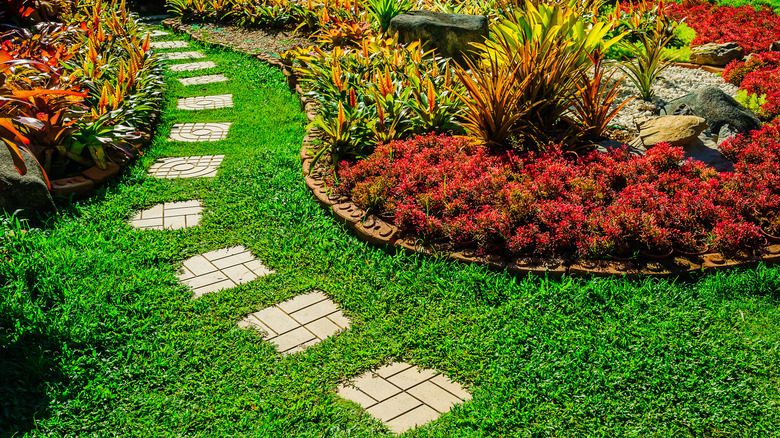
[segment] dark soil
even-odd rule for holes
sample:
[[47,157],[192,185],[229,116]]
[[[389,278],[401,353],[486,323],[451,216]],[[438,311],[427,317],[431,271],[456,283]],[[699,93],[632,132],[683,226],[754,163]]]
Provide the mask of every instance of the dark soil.
[[314,42],[291,29],[280,29],[244,28],[228,25],[205,24],[191,24],[187,25],[200,38],[208,42],[228,45],[235,50],[246,53],[253,54],[268,53],[277,54],[301,46],[311,46]]

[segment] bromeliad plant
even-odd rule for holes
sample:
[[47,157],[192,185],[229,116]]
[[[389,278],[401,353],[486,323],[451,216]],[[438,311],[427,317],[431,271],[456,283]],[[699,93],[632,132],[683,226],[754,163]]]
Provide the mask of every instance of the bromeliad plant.
[[583,72],[580,73],[579,79],[575,84],[578,92],[571,98],[572,110],[575,120],[583,125],[583,136],[589,140],[601,140],[610,122],[624,106],[628,104],[632,97],[615,106],[614,101],[618,96],[620,81],[611,80],[617,71],[605,72],[603,64],[604,56],[600,50],[595,50],[589,57],[593,65],[592,78]]
[[333,150],[341,158],[369,153],[377,143],[420,133],[462,132],[456,118],[462,104],[456,97],[460,87],[452,81],[451,68],[447,60],[436,60],[426,57],[418,42],[402,47],[393,39],[374,37],[361,41],[359,48],[334,47],[330,53],[316,48],[314,55],[300,59],[302,66],[297,68],[311,88],[310,95],[318,101],[321,107],[316,124],[325,130],[325,147]]
[[629,22],[632,28],[632,36],[639,40],[639,44],[634,44],[627,41],[622,44],[622,48],[632,53],[633,57],[624,62],[622,68],[632,83],[638,88],[640,98],[646,101],[651,101],[655,94],[651,87],[661,73],[675,62],[676,57],[666,57],[664,50],[675,37],[675,31],[679,23],[671,20],[665,12],[665,6],[660,0],[655,13],[654,26],[649,29],[644,28],[646,22],[635,14]]
[[[562,122],[570,105],[570,96],[575,93],[578,77],[592,64],[588,55],[597,49],[606,50],[622,38],[623,34],[604,40],[612,26],[611,22],[600,21],[595,17],[586,25],[573,0],[569,6],[538,4],[527,1],[524,9],[517,9],[507,13],[508,19],[494,26],[487,41],[483,44],[475,44],[489,72],[499,78],[506,75],[498,70],[508,67],[514,73],[514,88],[523,83],[522,90],[513,106],[527,111],[516,123],[522,124],[522,138],[519,143],[520,149],[534,149],[572,136],[571,126]],[[466,76],[461,70],[459,76]]]

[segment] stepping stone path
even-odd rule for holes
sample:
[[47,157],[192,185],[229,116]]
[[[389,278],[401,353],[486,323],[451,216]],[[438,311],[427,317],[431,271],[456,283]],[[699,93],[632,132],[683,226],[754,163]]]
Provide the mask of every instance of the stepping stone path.
[[156,30],[154,30],[150,32],[150,37],[152,38],[161,37],[169,35],[169,33],[164,31]]
[[150,42],[150,48],[165,49],[184,48],[188,47],[188,43],[185,41],[178,40],[176,41],[170,41]]
[[157,160],[148,170],[148,174],[156,178],[168,179],[183,178],[210,177],[215,177],[219,166],[224,158],[224,155],[207,155],[203,156],[179,157],[170,157]]
[[211,68],[217,67],[213,61],[200,61],[202,62],[197,62],[180,64],[176,64],[168,66],[168,69],[173,72],[193,71]]
[[182,85],[186,86],[193,85],[199,85],[213,83],[224,82],[230,80],[222,74],[218,74],[216,75],[209,75],[178,79]]
[[[384,366],[375,371],[369,371],[338,386],[337,394],[358,404],[370,414],[384,422],[391,431],[400,433],[434,420],[451,409],[453,405],[470,400],[472,396],[460,386],[439,373],[399,362]],[[248,315],[237,323],[240,327],[257,329],[263,332],[263,340],[273,343],[279,353],[294,354],[350,328],[350,323],[337,304],[321,291],[313,291]],[[244,246],[237,246],[203,253],[185,260],[177,275],[180,282],[192,289],[194,299],[208,293],[235,287],[273,273]],[[203,208],[199,200],[158,204],[135,214],[131,222],[134,227],[152,229],[176,229],[198,225]],[[157,178],[179,178],[214,177],[225,155],[207,155],[201,156],[161,158],[149,168],[148,173]],[[169,141],[195,142],[218,141],[227,137],[231,123],[182,123],[173,125]],[[185,110],[200,110],[233,107],[232,94],[193,97],[179,99],[177,108]],[[217,67],[212,60],[169,65],[168,69],[173,72],[186,72]],[[224,82],[230,80],[223,75],[218,74],[178,79],[184,86]],[[162,55],[169,60],[205,58],[201,52],[174,52]],[[152,43],[153,48],[182,48],[188,45],[183,40]],[[168,32],[154,31],[151,36],[165,36]]]
[[231,123],[228,122],[224,123],[190,123],[174,124],[170,135],[168,141],[197,142],[218,141],[226,138]]
[[264,339],[274,344],[279,352],[285,354],[293,354],[304,350],[343,330],[349,328],[350,322],[344,315],[337,304],[331,300],[322,291],[315,291],[266,308],[255,313],[249,315],[238,323],[241,327],[258,329],[265,333]]
[[190,51],[186,52],[176,52],[164,53],[160,55],[162,60],[177,60],[194,59],[198,59],[205,58],[205,55],[203,53],[196,51]]
[[383,421],[393,433],[401,433],[412,428],[437,419],[440,415],[450,411],[453,405],[470,400],[472,396],[458,384],[453,382],[443,375],[430,370],[418,368],[406,363],[397,362],[380,368],[375,371],[369,371],[346,383],[338,386],[337,391],[340,396],[358,404],[373,416]]
[[247,283],[259,277],[275,273],[266,267],[246,248],[241,245],[229,248],[216,250],[197,255],[184,261],[183,265],[178,274],[178,278],[180,282],[192,288],[195,299],[205,294],[235,287],[242,284]]
[[215,109],[233,107],[232,94],[223,94],[225,95],[202,96],[179,99],[177,109],[188,110],[194,110]]
[[156,205],[148,209],[137,212],[131,220],[131,223],[135,228],[161,230],[168,229],[173,230],[196,226],[199,223],[203,209],[200,201],[196,200],[191,201],[169,202]]

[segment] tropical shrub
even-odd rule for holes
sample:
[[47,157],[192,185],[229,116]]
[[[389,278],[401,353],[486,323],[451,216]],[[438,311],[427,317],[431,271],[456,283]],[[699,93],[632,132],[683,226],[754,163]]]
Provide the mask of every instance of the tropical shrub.
[[592,22],[586,25],[579,11],[571,6],[536,4],[527,1],[523,9],[515,9],[506,13],[508,18],[491,28],[489,39],[483,44],[474,44],[481,55],[488,73],[498,77],[504,74],[498,70],[508,68],[514,75],[512,86],[522,88],[512,106],[526,113],[515,122],[521,134],[518,144],[521,149],[531,149],[553,142],[560,141],[571,134],[571,127],[561,121],[570,106],[570,97],[576,93],[576,83],[580,74],[592,65],[588,55],[597,49],[605,50],[621,39],[621,34],[605,41],[605,37],[610,30],[612,23],[600,21],[594,16]]
[[452,80],[452,72],[448,61],[427,57],[417,42],[403,47],[392,39],[373,37],[361,41],[359,48],[343,48],[337,45],[329,53],[315,47],[313,55],[298,57],[303,80],[311,87],[310,95],[318,101],[321,108],[315,124],[324,129],[325,147],[311,165],[318,161],[321,154],[331,153],[332,164],[337,165],[342,155],[357,156],[370,152],[376,143],[422,133],[462,132],[456,120],[461,105],[456,96],[460,88]]
[[3,129],[0,133],[10,150],[18,169],[23,173],[27,168],[21,161],[20,147],[28,149],[47,172],[52,170],[52,163],[70,160],[84,166],[97,165],[104,168],[109,161],[122,162],[132,152],[127,142],[138,138],[137,128],[151,122],[153,107],[161,95],[162,81],[160,69],[149,48],[148,34],[142,34],[140,28],[129,15],[123,2],[96,2],[88,6],[78,4],[61,14],[64,23],[44,23],[30,29],[16,28],[1,35],[0,60],[3,84],[0,111]]

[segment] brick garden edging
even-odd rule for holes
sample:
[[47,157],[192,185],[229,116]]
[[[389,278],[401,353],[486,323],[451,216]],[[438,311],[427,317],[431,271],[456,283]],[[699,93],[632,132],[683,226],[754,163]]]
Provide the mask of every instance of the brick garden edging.
[[[433,257],[443,257],[463,263],[478,264],[497,271],[506,271],[517,276],[537,275],[559,278],[565,275],[588,278],[595,277],[623,276],[631,278],[648,277],[692,279],[698,273],[710,273],[717,270],[756,266],[762,262],[768,265],[780,264],[780,244],[765,246],[749,257],[737,259],[728,258],[719,253],[710,253],[699,256],[674,256],[664,260],[641,259],[627,261],[617,260],[599,260],[579,259],[569,262],[562,259],[534,257],[503,257],[499,255],[477,255],[475,250],[469,249],[452,250],[447,244],[429,244],[413,234],[404,234],[394,225],[373,214],[368,214],[347,198],[332,195],[321,174],[309,171],[312,156],[312,149],[318,143],[317,128],[310,128],[303,140],[300,155],[303,173],[306,185],[322,208],[331,213],[338,222],[351,231],[361,240],[374,245],[394,247],[404,250],[408,254],[421,254]],[[298,94],[301,100],[301,107],[310,122],[317,118],[318,104],[304,95],[305,91],[298,82],[296,74],[271,54],[253,54],[259,60],[281,69],[287,80],[289,88]],[[235,50],[227,44],[207,42],[173,17],[162,21],[163,27],[187,34],[202,43]],[[680,67],[709,69],[698,65],[684,64]]]

